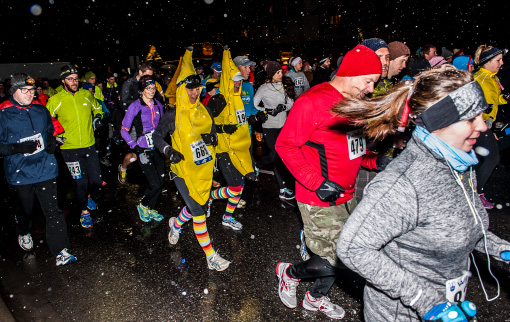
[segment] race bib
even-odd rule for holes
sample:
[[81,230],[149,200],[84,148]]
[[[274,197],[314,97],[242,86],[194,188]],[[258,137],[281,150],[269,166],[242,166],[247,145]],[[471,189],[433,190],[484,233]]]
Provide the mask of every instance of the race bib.
[[81,169],[79,161],[75,161],[77,162],[66,162],[68,168],[72,177],[72,178],[76,180],[81,178],[82,177],[81,173]]
[[28,141],[34,141],[37,143],[37,147],[35,151],[32,153],[25,153],[24,155],[25,157],[31,155],[41,152],[45,148],[44,143],[44,142],[40,133],[36,133],[38,134],[32,136],[20,139],[20,143]]
[[366,141],[362,130],[360,129],[355,131],[347,132],[347,140],[349,152],[349,156],[350,160],[352,160],[362,156],[366,154]]
[[236,113],[237,121],[239,125],[243,125],[247,124],[247,120],[245,110],[243,109],[239,109],[241,110],[236,110]]
[[145,134],[145,136],[148,147],[149,148],[153,149],[154,147],[152,136],[152,135],[154,131],[152,131],[150,132]]
[[465,300],[467,289],[468,281],[471,274],[468,270],[462,276],[457,278],[446,281],[446,299],[450,302],[461,302]]
[[200,165],[208,162],[212,160],[212,157],[204,141],[200,140],[195,142],[191,143],[191,148],[193,156],[193,160],[195,164]]

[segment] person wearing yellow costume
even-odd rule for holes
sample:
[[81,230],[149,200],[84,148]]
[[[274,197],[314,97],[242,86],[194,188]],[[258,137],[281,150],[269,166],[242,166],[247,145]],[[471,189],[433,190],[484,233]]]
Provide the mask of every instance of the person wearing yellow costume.
[[485,155],[478,155],[479,162],[474,168],[477,173],[477,189],[480,194],[480,197],[486,209],[491,209],[495,206],[487,200],[484,193],[482,193],[482,189],[500,160],[500,156],[499,151],[501,142],[498,142],[491,129],[492,125],[495,121],[498,113],[499,105],[508,104],[501,92],[502,87],[496,75],[503,64],[503,51],[495,47],[484,45],[480,45],[475,52],[475,65],[480,66],[479,70],[475,72],[474,79],[481,85],[484,95],[489,107],[482,115],[488,127],[487,131],[481,133],[475,146],[475,151],[486,151]]
[[164,94],[164,98],[168,99],[169,105],[171,106],[175,105],[176,101],[177,81],[177,79],[180,73],[182,62],[182,57],[180,57],[179,63],[177,68],[173,76],[171,81],[168,86]]
[[247,118],[241,96],[241,85],[244,78],[234,63],[227,45],[223,51],[222,70],[219,93],[209,100],[208,106],[213,115],[218,135],[217,158],[217,164],[227,184],[227,187],[221,187],[211,192],[209,203],[208,214],[210,213],[210,209],[213,199],[228,199],[227,206],[222,220],[222,224],[235,230],[241,230],[243,225],[232,216],[238,204],[244,187],[244,176],[251,180],[257,180],[253,167],[253,163],[250,151],[251,139]]
[[[198,100],[201,89],[200,78],[195,74],[192,62],[193,47],[187,47],[178,79],[178,85],[176,95],[176,105],[166,112],[153,133],[154,144],[161,152],[168,156],[171,164],[171,173],[175,174],[174,181],[186,204],[182,209],[178,217],[171,217],[169,223],[170,227],[169,240],[171,245],[177,244],[182,225],[193,218],[193,227],[195,235],[206,256],[209,269],[221,271],[229,267],[230,262],[222,258],[212,247],[207,229],[205,212],[207,207],[212,181],[215,158],[214,146],[218,143],[215,125],[210,111]],[[163,139],[170,133],[172,147]]]

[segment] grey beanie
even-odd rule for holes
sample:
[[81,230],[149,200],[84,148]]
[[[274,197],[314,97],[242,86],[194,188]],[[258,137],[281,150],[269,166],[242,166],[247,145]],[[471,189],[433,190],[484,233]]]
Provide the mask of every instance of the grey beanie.
[[17,73],[16,75],[15,73],[11,79],[11,85],[10,90],[11,94],[14,94],[18,88],[25,86],[30,86],[34,88],[35,88],[35,81],[32,77],[25,73]]

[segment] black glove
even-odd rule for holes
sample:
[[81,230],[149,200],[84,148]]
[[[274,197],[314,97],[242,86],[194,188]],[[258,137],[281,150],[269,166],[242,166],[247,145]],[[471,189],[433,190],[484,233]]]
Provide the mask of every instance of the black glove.
[[325,202],[332,202],[339,198],[341,193],[343,193],[345,190],[342,186],[335,182],[325,179],[320,186],[315,192],[319,198],[321,200]]
[[212,134],[206,133],[208,134],[201,134],[201,136],[203,140],[206,145],[211,145],[216,146],[218,143],[218,139],[216,134]]
[[170,146],[169,146],[165,149],[165,153],[169,158],[169,159],[172,164],[175,164],[183,160],[184,160],[184,156],[179,152],[174,149]]
[[11,152],[12,154],[23,153],[32,153],[37,149],[38,145],[38,143],[34,141],[24,141],[26,142],[18,143],[12,143],[11,146]]
[[253,125],[254,124],[260,121],[262,123],[264,123],[267,119],[268,117],[266,113],[262,111],[260,111],[254,115],[249,116],[248,119],[249,124]]
[[257,178],[256,172],[249,172],[251,173],[247,173],[245,177],[249,180],[252,181],[258,181],[258,176]]
[[393,159],[392,157],[384,156],[385,155],[381,155],[377,157],[376,161],[376,165],[377,169],[381,171],[385,169],[386,167]]
[[228,125],[221,125],[220,127],[223,133],[233,134],[237,129],[237,125],[230,125],[226,124]]
[[46,142],[46,144],[45,151],[50,154],[54,154],[57,146],[56,138],[52,135],[48,135]]
[[139,154],[144,153],[144,149],[143,149],[139,146],[138,145],[134,147],[133,150],[138,156]]
[[102,115],[98,114],[94,117],[93,122],[93,129],[95,130],[99,129],[102,125],[101,116]]
[[275,116],[282,112],[286,110],[286,106],[283,104],[279,104],[276,108],[271,110],[267,110],[270,115]]

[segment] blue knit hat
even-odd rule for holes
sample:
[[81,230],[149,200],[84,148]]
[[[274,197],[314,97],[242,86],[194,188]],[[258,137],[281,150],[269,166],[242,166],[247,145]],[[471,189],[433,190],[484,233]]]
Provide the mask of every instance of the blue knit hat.
[[369,48],[375,52],[376,51],[381,48],[387,48],[389,51],[389,46],[387,45],[385,41],[379,38],[371,38],[363,41],[361,44]]
[[452,63],[455,68],[462,70],[468,70],[468,66],[474,63],[472,57],[467,55],[462,55],[464,56],[459,56],[454,59]]

